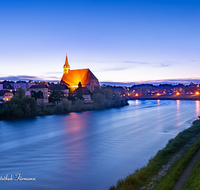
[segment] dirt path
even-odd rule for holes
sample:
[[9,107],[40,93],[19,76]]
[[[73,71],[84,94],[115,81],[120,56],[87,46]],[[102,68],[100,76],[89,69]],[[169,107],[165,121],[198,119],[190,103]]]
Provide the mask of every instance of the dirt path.
[[192,158],[188,164],[183,171],[178,180],[175,184],[173,188],[173,190],[182,190],[186,184],[190,177],[192,171],[194,167],[197,163],[200,158],[200,148]]

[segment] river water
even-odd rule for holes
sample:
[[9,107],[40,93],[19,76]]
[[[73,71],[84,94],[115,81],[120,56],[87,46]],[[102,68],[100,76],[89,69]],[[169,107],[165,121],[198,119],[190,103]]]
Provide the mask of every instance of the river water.
[[[6,121],[0,121],[0,178],[8,178],[13,177],[12,181],[0,181],[0,189],[11,189],[20,190],[24,189],[57,190],[103,190],[116,183],[118,179],[124,177],[136,169],[146,165],[149,159],[156,154],[158,150],[164,148],[169,139],[173,138],[181,131],[191,126],[192,121],[200,115],[199,111],[200,101],[158,100],[131,100],[128,106],[103,110],[90,111],[77,113],[64,114]],[[20,173],[22,178],[35,178],[35,181],[14,181],[14,174]]]

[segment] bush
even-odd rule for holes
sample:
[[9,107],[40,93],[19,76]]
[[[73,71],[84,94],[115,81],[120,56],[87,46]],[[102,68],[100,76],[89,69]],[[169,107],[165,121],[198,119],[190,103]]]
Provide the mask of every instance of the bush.
[[97,94],[94,94],[92,98],[94,99],[92,100],[100,106],[103,105],[104,101],[105,101],[105,97],[101,94],[99,93],[95,93]]
[[65,113],[70,111],[71,106],[71,102],[70,101],[66,99],[62,99],[59,104],[58,103],[55,107],[55,113]]
[[114,103],[116,107],[120,107],[121,105],[121,97],[118,95],[116,95],[114,99]]
[[58,103],[55,107],[55,113],[59,113],[57,114],[62,113],[64,112],[63,106],[59,104]]
[[3,111],[2,109],[1,119],[11,119],[24,117],[28,117],[35,116],[36,114],[36,106],[37,104],[35,99],[33,98],[24,97],[24,98],[15,97],[10,100],[10,101],[5,103],[4,106]]
[[83,109],[84,101],[79,99],[77,100],[76,101],[74,107],[75,105],[74,109],[75,107],[75,111],[83,111]]
[[46,105],[43,101],[42,103],[41,101],[40,106],[42,113],[46,112],[45,111]]
[[70,110],[71,102],[70,101],[66,99],[62,99],[60,103],[59,103],[63,108],[64,113],[65,112],[69,112]]

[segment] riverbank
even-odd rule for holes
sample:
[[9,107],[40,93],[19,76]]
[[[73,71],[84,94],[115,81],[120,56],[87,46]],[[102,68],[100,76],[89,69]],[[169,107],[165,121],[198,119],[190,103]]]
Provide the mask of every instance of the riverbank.
[[89,111],[94,110],[107,109],[121,107],[128,105],[128,99],[124,97],[118,97],[113,100],[105,99],[102,101],[96,101],[92,103],[87,103],[87,104],[82,100],[77,100],[72,104],[73,103],[67,100],[68,99],[63,99],[56,105],[48,106],[43,103],[42,103],[38,106],[36,105],[36,101],[32,98],[28,98],[26,97],[21,99],[17,98],[13,98],[10,102],[6,102],[4,106],[0,111],[0,120],[6,120],[31,117],[40,116],[59,114],[74,112]]
[[200,119],[194,121],[191,127],[181,132],[173,139],[169,140],[169,141],[165,148],[159,151],[154,158],[150,159],[148,165],[137,170],[132,174],[128,175],[125,179],[119,179],[116,186],[112,186],[109,188],[110,190],[139,189],[172,189],[174,184],[175,184],[181,174],[183,170],[191,159],[192,157],[197,151],[200,147],[200,137],[196,134],[200,134]]
[[181,95],[181,94],[179,95],[158,95],[160,96],[154,95],[145,95],[129,97],[129,100],[159,100],[157,99],[162,100],[200,100],[200,95],[195,95],[185,94]]

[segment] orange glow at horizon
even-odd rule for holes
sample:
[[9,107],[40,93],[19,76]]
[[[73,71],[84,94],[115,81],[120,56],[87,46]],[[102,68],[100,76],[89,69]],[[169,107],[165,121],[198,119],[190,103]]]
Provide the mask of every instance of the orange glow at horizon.
[[162,94],[158,93],[155,95],[159,96]]
[[176,94],[177,96],[181,94],[179,93],[178,91]]
[[137,94],[136,92],[135,96],[139,96],[138,92]]
[[200,95],[199,94],[198,90],[197,92],[195,92],[196,95]]

